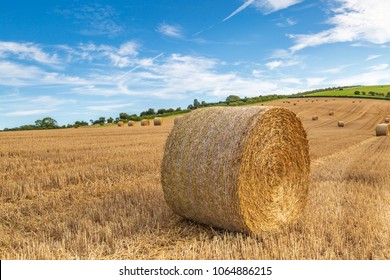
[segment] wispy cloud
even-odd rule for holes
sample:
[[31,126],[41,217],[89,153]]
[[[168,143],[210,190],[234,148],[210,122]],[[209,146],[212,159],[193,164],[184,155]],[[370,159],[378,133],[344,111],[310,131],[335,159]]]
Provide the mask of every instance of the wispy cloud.
[[157,31],[163,35],[168,37],[177,38],[183,38],[184,36],[182,27],[178,25],[166,24],[167,23],[162,23],[157,27]]
[[116,36],[124,31],[124,26],[120,23],[119,16],[119,12],[113,7],[109,5],[103,5],[96,3],[92,4],[60,10],[58,8],[56,12],[68,18],[73,20],[78,27],[78,33],[89,36],[103,35],[107,35],[110,37]]
[[330,43],[345,42],[364,41],[375,44],[384,44],[390,41],[390,30],[388,27],[390,24],[390,19],[385,11],[390,10],[390,2],[381,0],[332,0],[337,7],[331,10],[333,16],[326,22],[334,27],[314,34],[306,34],[290,35],[290,38],[294,39],[295,45],[290,49],[294,52],[308,47],[312,47]]
[[14,42],[0,41],[0,58],[16,58],[20,60],[29,60],[48,65],[56,65],[60,63],[59,57],[55,54],[49,54],[43,51],[40,46],[32,43],[22,43]]
[[373,60],[382,56],[383,55],[370,55],[366,58],[366,62],[367,61]]
[[40,115],[49,113],[55,111],[54,109],[44,109],[42,110],[25,110],[9,112],[4,114],[4,115],[9,116],[25,116]]
[[368,68],[369,70],[374,71],[381,71],[386,70],[389,66],[389,64],[384,63],[382,64],[374,65]]
[[[223,22],[233,17],[251,5],[261,11],[262,13],[267,14],[281,10],[289,7],[298,3],[302,2],[304,0],[247,0],[238,8],[234,11],[228,16],[222,20]],[[293,22],[290,18],[290,23],[294,23]]]
[[261,11],[266,14],[272,13],[289,7],[295,5],[304,1],[305,0],[257,0],[254,2],[254,6]]

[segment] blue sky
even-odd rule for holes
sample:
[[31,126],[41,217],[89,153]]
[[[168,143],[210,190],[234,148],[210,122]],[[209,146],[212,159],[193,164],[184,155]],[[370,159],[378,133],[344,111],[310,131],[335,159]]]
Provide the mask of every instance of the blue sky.
[[390,27],[390,1],[376,0],[211,0],[169,0],[43,1],[0,0],[0,129],[34,123],[35,120],[49,116],[57,120],[60,125],[104,117],[116,117],[122,112],[138,114],[149,108],[186,108],[195,98],[209,102],[223,100],[232,93],[244,97],[272,94],[286,94],[328,86],[390,84]]

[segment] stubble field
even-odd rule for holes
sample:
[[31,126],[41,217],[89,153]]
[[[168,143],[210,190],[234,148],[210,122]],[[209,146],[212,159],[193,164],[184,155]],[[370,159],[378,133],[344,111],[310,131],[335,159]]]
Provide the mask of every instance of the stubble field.
[[[165,203],[160,180],[160,169],[165,141],[173,124],[173,118],[166,118],[162,127],[151,126],[87,128],[45,131],[0,133],[0,259],[236,259],[390,259],[390,137],[375,137],[375,126],[386,116],[390,116],[390,102],[375,100],[310,98],[291,100],[287,103],[281,100],[267,104],[287,107],[296,113],[302,120],[309,137],[311,161],[311,182],[308,203],[298,222],[285,228],[280,233],[265,233],[259,236],[254,236],[220,230],[186,220],[173,213]],[[345,128],[336,127],[339,120],[345,121]],[[318,121],[310,120],[314,114],[320,116]],[[328,111],[335,111],[331,117]]]

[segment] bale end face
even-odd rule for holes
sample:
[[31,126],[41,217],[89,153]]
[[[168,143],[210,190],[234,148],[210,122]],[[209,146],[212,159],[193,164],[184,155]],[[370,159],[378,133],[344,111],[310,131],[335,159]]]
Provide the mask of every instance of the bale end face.
[[240,107],[228,108],[216,107],[193,111],[181,119],[179,126],[174,126],[166,142],[161,172],[161,180],[166,201],[173,211],[182,216],[201,223],[229,230],[258,234],[265,231],[277,231],[287,224],[296,221],[305,205],[308,191],[310,162],[307,135],[298,117],[288,109],[273,107]]
[[129,121],[128,124],[128,126],[134,126],[135,124],[135,122],[133,121]]
[[344,121],[338,121],[338,127],[344,127],[345,125]]
[[389,136],[390,134],[390,125],[388,124],[378,124],[376,127],[376,136]]
[[155,126],[161,126],[163,122],[163,119],[160,117],[156,117],[156,119],[155,117],[153,121],[154,125]]
[[142,120],[141,121],[141,126],[149,126],[150,125],[150,121],[148,119],[144,119]]
[[121,121],[120,121],[116,124],[120,127],[121,127],[125,124]]

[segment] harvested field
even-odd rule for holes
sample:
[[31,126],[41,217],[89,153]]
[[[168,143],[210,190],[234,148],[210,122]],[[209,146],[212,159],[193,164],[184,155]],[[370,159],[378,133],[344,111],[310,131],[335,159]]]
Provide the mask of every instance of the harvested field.
[[[266,104],[283,106],[297,113],[308,133],[311,162],[311,181],[307,204],[300,219],[293,225],[285,226],[279,233],[265,233],[257,236],[221,230],[189,221],[173,213],[165,202],[160,179],[160,172],[165,142],[174,122],[174,118],[164,118],[164,126],[151,126],[82,128],[46,131],[0,132],[0,259],[364,259],[390,259],[390,137],[375,137],[375,128],[390,112],[390,102],[373,100],[352,103],[351,99],[330,99],[325,103],[322,98],[310,99],[294,104],[280,100]],[[334,116],[329,116],[329,111],[334,111],[346,124],[343,129],[336,127]],[[310,120],[313,115],[319,115],[318,122]]]

